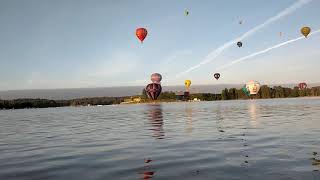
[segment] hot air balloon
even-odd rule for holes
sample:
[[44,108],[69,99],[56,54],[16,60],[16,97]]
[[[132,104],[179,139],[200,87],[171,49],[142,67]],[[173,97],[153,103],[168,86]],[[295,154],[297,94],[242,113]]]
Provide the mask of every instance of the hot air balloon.
[[187,10],[185,10],[185,16],[188,16],[189,15],[189,11]]
[[250,96],[250,93],[246,87],[245,85],[243,88],[242,86],[242,91],[243,91],[245,95]]
[[282,36],[282,32],[279,32],[279,36],[281,37]]
[[220,73],[215,73],[214,76],[214,77],[217,81],[220,77]]
[[146,29],[144,28],[137,28],[136,30],[136,34],[137,38],[141,41],[142,44],[143,42],[146,37],[148,33]]
[[158,83],[151,83],[147,85],[145,89],[148,96],[150,98],[153,100],[156,100],[159,96],[161,94],[162,88],[160,84]]
[[254,95],[258,93],[260,89],[260,83],[256,81],[252,81],[252,80],[246,83],[246,88],[249,90],[250,94],[250,95]]
[[157,73],[153,73],[151,76],[151,80],[154,84],[155,83],[161,84],[160,83],[162,79],[162,78],[161,74]]
[[240,19],[239,24],[242,24],[244,22],[241,20]]
[[301,32],[307,39],[307,37],[311,31],[311,28],[309,27],[305,27],[301,28]]
[[307,84],[304,82],[300,83],[299,82],[298,86],[301,90],[307,88]]
[[242,47],[242,42],[238,41],[240,42],[237,42],[237,45],[239,48]]
[[185,83],[186,91],[190,91],[189,90],[191,84],[191,80],[185,80]]

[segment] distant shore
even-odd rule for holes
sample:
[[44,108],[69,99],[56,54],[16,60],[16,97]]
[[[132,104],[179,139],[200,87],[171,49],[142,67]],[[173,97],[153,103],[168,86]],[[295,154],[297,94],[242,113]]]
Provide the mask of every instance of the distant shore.
[[248,99],[265,99],[284,98],[307,97],[315,97],[320,96],[320,86],[308,88],[300,89],[298,87],[290,88],[286,88],[279,86],[275,86],[271,88],[265,85],[262,85],[258,94],[248,96],[240,89],[233,88],[227,89],[222,90],[221,94],[203,93],[192,93],[187,97],[182,96],[184,95],[177,94],[174,92],[163,92],[156,101],[151,101],[143,91],[141,95],[132,96],[118,97],[104,97],[82,98],[67,100],[60,100],[38,99],[30,99],[0,100],[0,109],[13,109],[36,108],[63,107],[68,106],[98,106],[103,105],[126,104],[151,103],[172,102],[199,101],[210,101],[231,100],[235,100],[239,99],[243,100]]

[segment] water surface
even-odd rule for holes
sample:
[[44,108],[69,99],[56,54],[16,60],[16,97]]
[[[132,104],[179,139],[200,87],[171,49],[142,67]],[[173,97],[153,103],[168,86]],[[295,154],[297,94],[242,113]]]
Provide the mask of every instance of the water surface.
[[320,98],[300,98],[298,99],[287,99],[199,102],[104,106],[100,107],[71,107],[40,109],[6,110],[0,111],[0,179],[69,179],[131,179],[173,179],[177,180],[196,179],[202,180],[221,179],[320,179]]

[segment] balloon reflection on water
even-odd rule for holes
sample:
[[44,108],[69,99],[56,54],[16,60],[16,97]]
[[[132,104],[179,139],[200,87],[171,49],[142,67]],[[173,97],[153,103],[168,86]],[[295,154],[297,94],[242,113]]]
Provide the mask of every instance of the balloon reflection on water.
[[186,129],[186,133],[191,134],[193,130],[193,126],[192,117],[193,110],[192,107],[186,106],[185,109],[185,113],[187,118],[186,125],[187,123]]
[[163,120],[163,116],[161,104],[148,104],[147,107],[148,119],[151,125],[152,125],[151,129],[153,132],[153,137],[155,137],[157,139],[163,139],[165,135],[164,133],[163,124],[164,124]]
[[250,116],[250,124],[254,127],[256,127],[258,125],[259,121],[258,122],[259,116],[259,108],[255,101],[256,100],[250,100],[250,101],[248,105],[248,112]]

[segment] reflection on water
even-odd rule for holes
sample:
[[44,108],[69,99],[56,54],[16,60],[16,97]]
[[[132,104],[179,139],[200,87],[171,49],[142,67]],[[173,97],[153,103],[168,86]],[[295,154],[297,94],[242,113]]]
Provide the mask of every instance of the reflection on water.
[[[164,180],[168,179],[181,180],[209,180],[213,179],[224,180],[240,180],[257,179],[261,180],[278,179],[315,179],[320,180],[320,140],[320,99],[285,99],[207,102],[185,103],[145,104],[95,107],[73,107],[0,111],[0,180],[53,180],[60,179],[94,180],[115,179],[128,180],[151,179]],[[188,137],[185,133],[192,133]]]
[[313,152],[313,157],[311,158],[312,162],[313,163],[311,164],[319,169],[313,170],[315,171],[319,171],[320,169],[320,157],[317,152]]
[[151,129],[153,132],[153,137],[155,137],[157,139],[163,139],[165,135],[163,127],[164,122],[163,121],[163,116],[161,104],[147,104],[147,108],[148,119],[150,122],[152,126]]
[[152,160],[150,159],[148,159],[144,161],[145,164],[144,165],[141,171],[141,172],[138,173],[142,175],[141,178],[141,179],[145,180],[146,179],[152,179],[155,173],[155,171],[151,164]]
[[188,106],[188,103],[185,108],[185,113],[187,118],[186,125],[187,123],[186,129],[186,133],[191,134],[193,130],[193,126],[192,117],[193,110],[191,106]]
[[255,100],[250,100],[249,104],[248,105],[248,110],[250,117],[250,122],[251,126],[255,127],[257,126],[259,122],[258,123],[259,111],[258,107],[259,108]]
[[223,129],[223,121],[222,108],[220,104],[218,104],[216,108],[216,113],[215,111],[216,119],[216,126],[218,131],[221,132],[225,132]]

